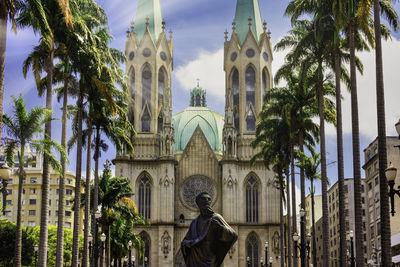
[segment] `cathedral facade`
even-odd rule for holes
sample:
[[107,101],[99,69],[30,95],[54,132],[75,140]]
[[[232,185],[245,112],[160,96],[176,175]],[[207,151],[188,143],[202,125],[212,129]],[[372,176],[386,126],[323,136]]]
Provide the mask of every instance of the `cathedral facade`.
[[278,266],[280,253],[279,236],[279,191],[274,184],[275,174],[259,162],[251,166],[250,161],[255,152],[249,143],[254,139],[257,116],[262,107],[263,92],[272,86],[271,62],[273,57],[269,34],[261,18],[258,0],[237,0],[236,11],[231,34],[225,33],[224,52],[224,66],[226,85],[225,115],[220,114],[207,107],[206,91],[198,85],[192,89],[187,99],[190,107],[172,116],[171,75],[173,68],[173,46],[171,33],[166,33],[159,0],[139,0],[136,18],[128,33],[125,51],[127,59],[126,68],[132,99],[130,119],[137,133],[134,142],[134,155],[118,154],[115,159],[116,175],[129,178],[135,193],[133,198],[141,215],[149,221],[149,226],[135,229],[145,243],[143,250],[144,256],[138,261],[136,266],[172,266],[185,266],[179,248],[191,221],[199,214],[194,199],[199,192],[206,191],[212,196],[212,207],[215,212],[220,213],[239,235],[238,240],[225,258],[224,266],[259,266],[265,252],[264,245],[268,241],[268,258],[272,256],[273,266]]

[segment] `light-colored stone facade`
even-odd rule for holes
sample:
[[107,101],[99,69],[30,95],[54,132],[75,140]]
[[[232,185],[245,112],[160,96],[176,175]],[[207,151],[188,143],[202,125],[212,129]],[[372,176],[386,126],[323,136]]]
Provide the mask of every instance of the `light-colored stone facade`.
[[[379,177],[378,139],[375,139],[368,147],[364,149],[364,164],[363,168],[365,171],[366,181],[365,185],[366,195],[367,229],[367,236],[368,244],[367,248],[368,256],[368,260],[372,259],[375,263],[377,260],[379,264],[381,258],[380,213],[380,200]],[[400,152],[399,148],[400,142],[399,137],[389,136],[386,138],[387,146],[387,158],[388,166],[391,164],[400,171]],[[400,217],[398,213],[400,209],[400,198],[395,195],[395,209],[397,212],[395,215],[390,217],[391,229],[391,233],[392,237],[397,236],[400,232]],[[397,255],[392,255],[395,262],[400,262],[399,258],[398,248],[396,254]],[[400,185],[400,177],[399,172],[395,180],[395,185]],[[398,241],[392,244],[393,247],[399,245],[400,243],[398,238],[392,238],[394,240]]]
[[[135,229],[146,242],[145,254],[149,259],[149,266],[183,266],[180,244],[185,235],[192,220],[198,216],[198,211],[192,200],[198,190],[210,191],[212,195],[212,208],[223,216],[239,235],[238,240],[225,258],[224,266],[246,266],[246,259],[249,254],[247,247],[251,241],[255,252],[251,256],[251,260],[259,262],[264,253],[264,242],[269,241],[269,256],[273,256],[273,266],[279,266],[280,245],[279,240],[279,191],[274,184],[275,174],[258,161],[252,166],[249,162],[255,152],[250,144],[254,137],[255,118],[262,108],[263,91],[271,88],[272,84],[271,62],[273,57],[269,35],[266,31],[266,24],[262,25],[257,0],[248,1],[245,7],[238,2],[235,20],[239,23],[242,10],[245,14],[250,8],[251,20],[246,17],[246,28],[234,24],[231,39],[226,33],[224,67],[226,75],[226,94],[225,117],[207,108],[205,99],[197,102],[193,99],[198,94],[205,97],[205,92],[198,86],[192,92],[191,107],[172,117],[171,79],[173,56],[173,46],[171,32],[168,40],[165,31],[165,24],[157,24],[161,17],[158,0],[139,1],[139,11],[147,14],[137,14],[135,24],[128,33],[125,52],[127,57],[126,71],[133,101],[130,118],[137,132],[134,155],[129,155],[125,152],[118,153],[114,161],[116,168],[116,175],[129,178],[135,193],[133,198],[143,216],[149,220],[150,226]],[[246,71],[253,72],[253,78],[251,91],[246,84]],[[232,73],[237,69],[237,80],[232,81]],[[143,9],[146,5],[152,6],[149,10]],[[243,42],[239,40],[239,36],[244,36]],[[160,27],[159,31],[155,31],[153,27]],[[253,261],[250,266],[258,266]],[[241,31],[247,29],[245,35]],[[176,141],[179,145],[173,146]]]

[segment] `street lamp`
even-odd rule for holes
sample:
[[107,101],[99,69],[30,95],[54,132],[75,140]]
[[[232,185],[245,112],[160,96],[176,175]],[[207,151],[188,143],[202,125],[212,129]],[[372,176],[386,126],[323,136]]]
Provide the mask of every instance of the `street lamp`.
[[129,260],[128,267],[132,267],[132,260],[131,255],[132,257],[131,253],[132,255],[131,250],[132,246],[132,242],[130,239],[128,243],[129,249]]
[[268,248],[269,244],[268,241],[266,241],[264,246],[265,250],[265,261],[267,261],[268,257]]
[[[306,253],[305,249],[306,245],[305,242],[306,242],[304,238],[305,238],[305,217],[306,213],[304,209],[305,208],[301,208],[299,212],[300,214],[300,251],[301,267],[306,267],[306,258],[305,253]],[[297,258],[297,250],[295,250],[295,254]]]
[[[310,258],[309,257],[310,247],[311,235],[309,234],[306,235],[306,244],[302,243],[298,244],[298,242],[300,238],[300,236],[295,232],[292,237],[294,242],[295,252],[298,248],[300,251],[301,262],[305,264],[305,260]],[[307,253],[307,257],[306,257],[306,253]]]
[[2,180],[2,186],[0,190],[1,193],[2,191],[3,199],[3,215],[7,214],[6,213],[6,206],[7,190],[8,180],[10,176],[11,172],[11,171],[7,163],[4,163],[0,168],[0,177]]
[[272,267],[273,259],[271,256],[269,259],[269,267]]
[[99,266],[103,267],[104,265],[104,251],[106,236],[103,232],[100,238],[102,243],[101,248],[101,254],[100,261],[101,265]]
[[[264,265],[264,259],[262,255],[260,258],[260,261],[261,267],[267,267],[265,266]],[[266,262],[266,264],[267,264],[267,263]]]
[[132,257],[133,267],[135,267],[135,256],[133,255]]
[[98,252],[99,254],[98,234],[99,223],[98,221],[101,215],[99,211],[97,210],[95,213],[95,220],[94,237],[94,244],[93,251],[94,263],[94,267],[98,267],[98,261],[99,257]]
[[394,189],[395,181],[395,179],[397,175],[397,169],[390,164],[390,165],[385,171],[385,172],[388,182],[390,190],[389,191],[389,195],[391,203],[391,213],[393,217],[395,213],[394,197],[396,193],[400,198],[400,186],[398,187],[399,189]]
[[38,251],[38,247],[37,243],[34,247],[35,255],[35,266],[37,266],[37,255]]
[[252,266],[251,265],[250,258],[248,255],[247,258],[246,257],[248,267]]
[[91,234],[89,233],[88,237],[89,247],[89,258],[91,258],[92,254],[92,242],[93,238]]
[[146,257],[144,257],[144,266],[147,267],[148,265],[148,258]]
[[354,250],[354,243],[353,241],[354,235],[352,230],[350,230],[350,234],[349,232],[351,247],[350,246],[351,251],[351,255],[350,259],[351,263],[351,267],[355,267],[355,263]]

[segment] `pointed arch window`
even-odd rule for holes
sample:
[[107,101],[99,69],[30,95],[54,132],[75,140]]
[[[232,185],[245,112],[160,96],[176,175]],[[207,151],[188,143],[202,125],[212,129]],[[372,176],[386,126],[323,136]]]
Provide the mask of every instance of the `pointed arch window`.
[[232,73],[232,81],[233,99],[233,103],[234,121],[234,125],[237,131],[238,129],[239,131],[239,74],[237,69],[234,69]]
[[[150,266],[150,248],[151,240],[149,235],[145,232],[141,232],[140,235],[140,237],[141,239],[144,244],[142,253],[143,257],[140,257],[138,262],[138,266],[141,267],[146,267]],[[147,260],[145,263],[145,259],[147,259]]]
[[262,73],[262,82],[263,94],[263,98],[267,89],[267,70],[265,67]]
[[130,88],[130,92],[132,100],[129,107],[129,115],[128,113],[129,119],[132,125],[135,125],[135,118],[134,120],[136,110],[135,110],[134,106],[135,94],[135,69],[133,68],[131,68],[130,73],[130,80],[129,84]]
[[135,97],[135,72],[134,68],[131,69],[130,82],[130,88],[131,96],[134,101]]
[[150,129],[151,121],[151,93],[152,77],[152,73],[148,65],[143,69],[142,74],[142,115],[141,119],[142,125],[142,132],[150,132],[151,128]]
[[246,222],[251,223],[258,223],[259,217],[258,205],[259,201],[259,184],[257,179],[252,175],[247,179],[246,186]]
[[150,179],[146,173],[144,176],[140,178],[139,185],[139,202],[138,200],[139,208],[139,213],[146,219],[150,219],[151,217],[151,186]]
[[196,96],[196,105],[197,107],[201,106],[201,98],[199,94],[197,95]]
[[255,77],[255,71],[253,67],[249,66],[246,70],[245,76],[246,94],[246,130],[249,132],[254,132],[255,130]]
[[166,82],[166,74],[162,67],[160,69],[158,75],[158,129],[158,133],[160,133],[162,129],[163,122],[163,118],[162,109],[164,101],[164,93]]
[[246,242],[246,253],[249,260],[250,258],[250,263],[249,261],[248,266],[255,267],[259,267],[259,250],[258,239],[257,235],[253,232],[249,234],[249,235]]

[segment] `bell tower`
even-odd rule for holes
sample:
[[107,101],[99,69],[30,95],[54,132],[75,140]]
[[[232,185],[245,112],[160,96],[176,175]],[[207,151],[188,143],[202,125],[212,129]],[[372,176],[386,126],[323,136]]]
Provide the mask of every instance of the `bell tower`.
[[126,66],[127,80],[132,99],[130,107],[130,119],[138,135],[135,139],[135,157],[143,159],[152,159],[162,157],[172,157],[174,137],[172,123],[171,80],[171,75],[173,68],[173,58],[172,31],[169,32],[169,41],[165,29],[165,22],[162,17],[160,4],[160,0],[139,0],[135,21],[127,32],[127,39],[125,47],[125,53],[127,60]]
[[263,92],[272,88],[272,72],[271,68],[272,56],[272,46],[270,40],[270,32],[267,32],[266,22],[262,23],[258,0],[237,0],[235,19],[232,24],[232,32],[229,39],[227,30],[225,33],[224,52],[224,67],[226,82],[226,104],[225,108],[224,147],[224,157],[227,159],[249,159],[252,155],[252,149],[249,149],[250,143],[255,136],[255,132],[257,117],[262,108],[263,98]]

